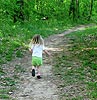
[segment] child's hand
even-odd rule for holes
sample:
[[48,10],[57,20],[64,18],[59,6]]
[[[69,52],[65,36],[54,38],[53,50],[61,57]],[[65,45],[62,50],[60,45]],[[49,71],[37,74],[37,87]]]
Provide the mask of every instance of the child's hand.
[[51,56],[51,53],[48,53],[48,56]]
[[32,49],[29,48],[30,53],[32,53]]
[[46,50],[43,51],[49,56],[52,55]]

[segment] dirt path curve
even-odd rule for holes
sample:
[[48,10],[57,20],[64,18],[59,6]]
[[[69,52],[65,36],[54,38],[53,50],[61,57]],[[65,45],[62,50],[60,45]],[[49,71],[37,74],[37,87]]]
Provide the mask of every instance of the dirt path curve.
[[[35,76],[35,78],[32,77],[30,72],[31,68],[31,56],[27,51],[27,53],[24,58],[23,58],[20,60],[14,62],[14,64],[18,63],[26,69],[26,72],[22,73],[20,79],[20,83],[16,87],[20,89],[18,90],[11,96],[17,100],[60,100],[59,95],[59,91],[55,83],[56,80],[55,77],[52,72],[52,66],[51,61],[52,59],[45,56],[44,59],[44,64],[41,68],[42,76],[43,74],[42,79],[38,80]],[[58,47],[58,44],[62,42],[64,38],[64,35],[67,34],[71,33],[72,32],[84,29],[84,28],[89,26],[89,25],[87,26],[82,26],[78,27],[68,30],[63,33],[54,35],[51,36],[46,39],[45,43],[47,47],[54,48]],[[50,52],[56,51],[59,49],[55,49],[56,50],[54,51],[54,49],[51,49],[52,51]]]

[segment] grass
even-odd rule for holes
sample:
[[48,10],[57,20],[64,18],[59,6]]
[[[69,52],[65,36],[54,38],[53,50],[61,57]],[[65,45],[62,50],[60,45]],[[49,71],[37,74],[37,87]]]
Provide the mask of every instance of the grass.
[[[9,89],[13,89],[14,92],[15,88],[14,88],[17,83],[17,80],[19,80],[19,76],[18,73],[22,73],[25,72],[25,69],[21,68],[23,67],[17,64],[14,68],[14,75],[11,77],[5,75],[9,74],[4,70],[2,65],[7,63],[7,62],[11,61],[17,57],[21,58],[22,57],[24,56],[26,50],[28,50],[28,43],[29,43],[31,39],[34,34],[41,34],[43,38],[48,37],[50,35],[59,33],[63,32],[63,31],[68,29],[79,24],[80,23],[74,23],[73,21],[69,20],[67,22],[67,19],[65,20],[50,19],[46,20],[40,20],[30,19],[28,23],[28,21],[26,21],[23,23],[18,22],[14,24],[10,18],[6,18],[5,16],[1,16],[0,23],[0,59],[1,57],[0,62],[0,79],[1,81],[0,86],[2,87],[6,87],[3,89],[1,88],[0,91],[1,89],[0,95],[0,99],[6,99],[10,98],[9,92],[12,91]],[[82,24],[84,24],[83,22]]]
[[[76,24],[73,25],[70,23],[63,20],[59,21],[55,19],[43,20],[30,20],[29,22],[19,23],[21,22],[14,23],[10,20],[7,20],[9,19],[3,17],[0,21],[0,59],[1,57],[0,62],[0,81],[1,79],[0,84],[1,88],[0,89],[0,99],[10,99],[10,95],[9,92],[12,91],[12,93],[15,89],[15,84],[16,86],[18,79],[19,81],[19,77],[18,73],[22,73],[25,72],[25,69],[21,66],[17,64],[14,68],[14,75],[11,77],[7,76],[8,74],[8,72],[4,70],[3,66],[2,65],[7,63],[11,61],[17,57],[22,58],[25,53],[26,50],[28,50],[28,43],[29,43],[31,39],[34,34],[41,34],[43,38],[44,38],[52,34],[55,34],[60,33],[64,30],[68,29]],[[1,87],[5,87],[4,89]]]
[[0,98],[3,99],[10,99],[9,96],[9,95],[2,94],[1,96],[0,94]]
[[[67,52],[65,49],[64,52],[61,54],[56,56],[56,62],[54,70],[55,74],[55,75],[59,75],[60,78],[62,82],[62,85],[60,87],[64,88],[63,89],[63,98],[68,98],[65,100],[84,100],[82,99],[96,100],[97,98],[97,48],[96,50],[97,44],[97,27],[93,27],[89,28],[84,29],[86,30],[74,32],[65,36],[65,37],[67,40],[67,44],[71,44],[69,45],[71,46],[67,47]],[[69,88],[70,88],[69,91],[68,89]],[[59,71],[60,69],[60,73]]]
[[[65,25],[64,21],[51,20],[51,19],[49,20],[42,20],[26,22],[24,24],[22,23],[15,23],[15,24],[10,21],[6,20],[5,19],[3,23],[0,23],[1,27],[0,25],[0,48],[1,46],[0,51],[0,58],[3,58],[1,59],[0,60],[0,64],[3,64],[7,62],[5,61],[11,61],[13,58],[18,57],[22,57],[23,55],[23,51],[27,49],[27,46],[30,40],[34,34],[40,34],[44,37],[46,37],[52,34],[59,33],[71,27],[72,27],[72,25],[68,23],[69,24]],[[3,24],[4,23],[6,24]]]
[[6,100],[4,99],[11,100],[11,94],[13,94],[16,89],[16,85],[18,82],[20,75],[19,77],[18,73],[24,73],[25,71],[26,70],[19,65],[16,65],[14,69],[14,74],[11,76],[8,75],[8,72],[4,71],[1,65],[0,70],[0,99]]

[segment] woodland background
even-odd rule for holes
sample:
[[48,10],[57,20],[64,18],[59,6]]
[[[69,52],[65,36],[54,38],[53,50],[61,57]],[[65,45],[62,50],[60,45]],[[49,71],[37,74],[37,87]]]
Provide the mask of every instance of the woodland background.
[[[28,44],[34,34],[40,34],[44,37],[43,38],[53,34],[61,33],[73,27],[81,25],[85,25],[93,23],[96,25],[97,21],[97,0],[0,0],[0,81],[0,99],[9,99],[11,91],[16,90],[15,86],[17,83],[18,78],[19,80],[19,76],[16,74],[11,77],[6,76],[8,72],[5,72],[4,68],[2,65],[18,57],[21,58],[25,53],[28,49]],[[67,82],[71,84],[74,83],[72,79],[75,78],[79,82],[83,82],[83,84],[87,85],[87,98],[90,100],[96,100],[97,98],[97,53],[96,49],[97,45],[97,26],[92,26],[91,27],[87,29],[82,31],[74,32],[74,34],[66,36],[71,40],[70,44],[72,44],[71,48],[67,51],[73,55],[69,55],[63,56],[63,52],[60,57],[56,57],[57,62],[58,62],[55,66],[56,73],[58,69],[59,71],[61,68],[63,73],[64,69],[64,65],[66,67],[65,65],[69,66],[69,67],[73,65],[72,63],[68,62],[68,59],[75,57],[80,60],[82,67],[78,69],[71,70],[71,72],[68,70],[64,70],[69,74],[61,73],[60,75],[62,80],[65,80],[64,84],[62,88],[66,85],[66,77],[68,79]],[[24,71],[22,66],[15,66],[15,72],[20,73]],[[84,97],[77,97],[71,100],[82,100],[86,97],[82,96]],[[83,52],[78,52],[80,53],[76,54],[76,51],[80,51],[83,50]],[[76,73],[78,73],[79,77],[76,77]],[[69,78],[72,76],[74,78]],[[77,68],[75,67],[73,66],[73,68]],[[59,65],[62,64],[62,66]],[[5,87],[7,88],[2,88]]]

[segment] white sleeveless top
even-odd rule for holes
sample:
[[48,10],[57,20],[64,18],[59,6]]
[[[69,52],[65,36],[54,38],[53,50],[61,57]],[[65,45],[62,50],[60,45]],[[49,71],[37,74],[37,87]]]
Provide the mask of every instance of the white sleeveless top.
[[33,51],[32,56],[41,57],[42,59],[42,55],[44,48],[45,50],[44,45],[37,44],[33,44],[31,47],[32,51]]

